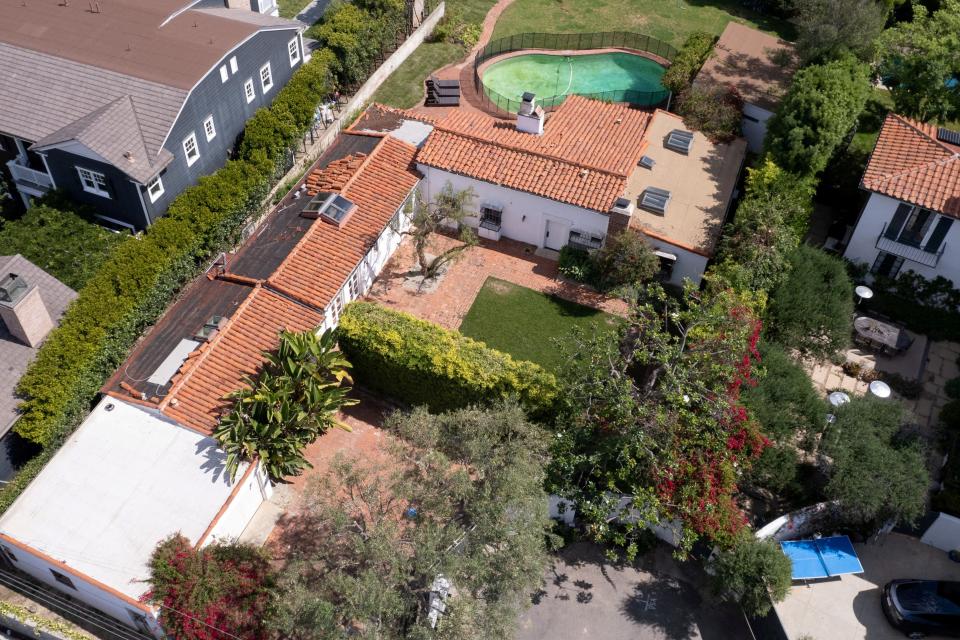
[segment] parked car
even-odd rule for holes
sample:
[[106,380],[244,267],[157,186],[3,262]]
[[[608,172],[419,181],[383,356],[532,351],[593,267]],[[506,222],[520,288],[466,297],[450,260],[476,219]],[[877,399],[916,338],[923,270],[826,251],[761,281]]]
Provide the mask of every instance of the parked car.
[[902,631],[910,638],[921,638],[927,635],[960,637],[960,582],[907,579],[897,579],[886,584],[882,593],[882,607],[886,616],[893,626]]

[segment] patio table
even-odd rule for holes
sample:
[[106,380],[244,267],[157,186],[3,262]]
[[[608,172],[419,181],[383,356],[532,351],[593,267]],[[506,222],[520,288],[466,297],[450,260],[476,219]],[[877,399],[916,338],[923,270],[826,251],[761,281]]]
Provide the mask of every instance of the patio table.
[[859,335],[871,344],[888,351],[897,352],[902,351],[909,347],[911,340],[908,334],[902,328],[887,322],[868,316],[860,316],[854,319],[854,329]]

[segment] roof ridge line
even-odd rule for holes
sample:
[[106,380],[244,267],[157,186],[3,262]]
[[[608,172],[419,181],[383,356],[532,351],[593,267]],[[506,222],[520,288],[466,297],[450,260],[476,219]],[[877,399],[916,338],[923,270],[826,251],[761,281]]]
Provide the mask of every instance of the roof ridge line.
[[912,173],[919,172],[937,166],[944,166],[960,159],[960,154],[954,154],[953,156],[936,160],[932,160],[922,164],[915,165],[894,173],[886,174],[877,180],[878,183],[885,183],[889,181],[904,177]]
[[930,136],[930,135],[915,125],[911,119],[896,113],[891,112],[890,115],[894,117],[902,123],[921,135],[926,139],[935,144],[952,155],[956,156],[960,155],[960,152],[954,150],[938,139]]
[[[601,168],[587,163],[579,163],[542,152],[525,149],[509,144],[505,144],[482,138],[478,136],[457,131],[451,129],[440,125],[435,125],[435,128],[445,133],[462,137],[486,145],[499,147],[519,153],[533,155],[548,160],[583,169],[591,170],[618,178],[626,178],[630,176],[628,172],[620,173]],[[648,124],[644,126],[644,134],[648,125]]]

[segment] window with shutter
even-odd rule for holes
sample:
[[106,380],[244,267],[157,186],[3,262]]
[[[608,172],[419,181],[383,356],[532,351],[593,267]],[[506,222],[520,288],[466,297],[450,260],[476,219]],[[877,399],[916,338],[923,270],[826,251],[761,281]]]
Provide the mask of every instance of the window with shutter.
[[912,210],[913,206],[902,202],[898,207],[891,221],[887,226],[883,234],[886,239],[896,240],[908,216]]
[[928,241],[924,249],[926,252],[935,253],[939,251],[942,244],[953,223],[953,219],[941,216]]

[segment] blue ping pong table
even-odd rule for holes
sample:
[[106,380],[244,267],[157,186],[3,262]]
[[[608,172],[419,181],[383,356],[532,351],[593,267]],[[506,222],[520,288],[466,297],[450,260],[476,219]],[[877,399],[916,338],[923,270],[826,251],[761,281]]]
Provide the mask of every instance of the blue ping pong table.
[[810,580],[863,572],[863,568],[849,538],[844,535],[808,540],[786,541],[780,543],[782,551],[792,561],[792,580]]

